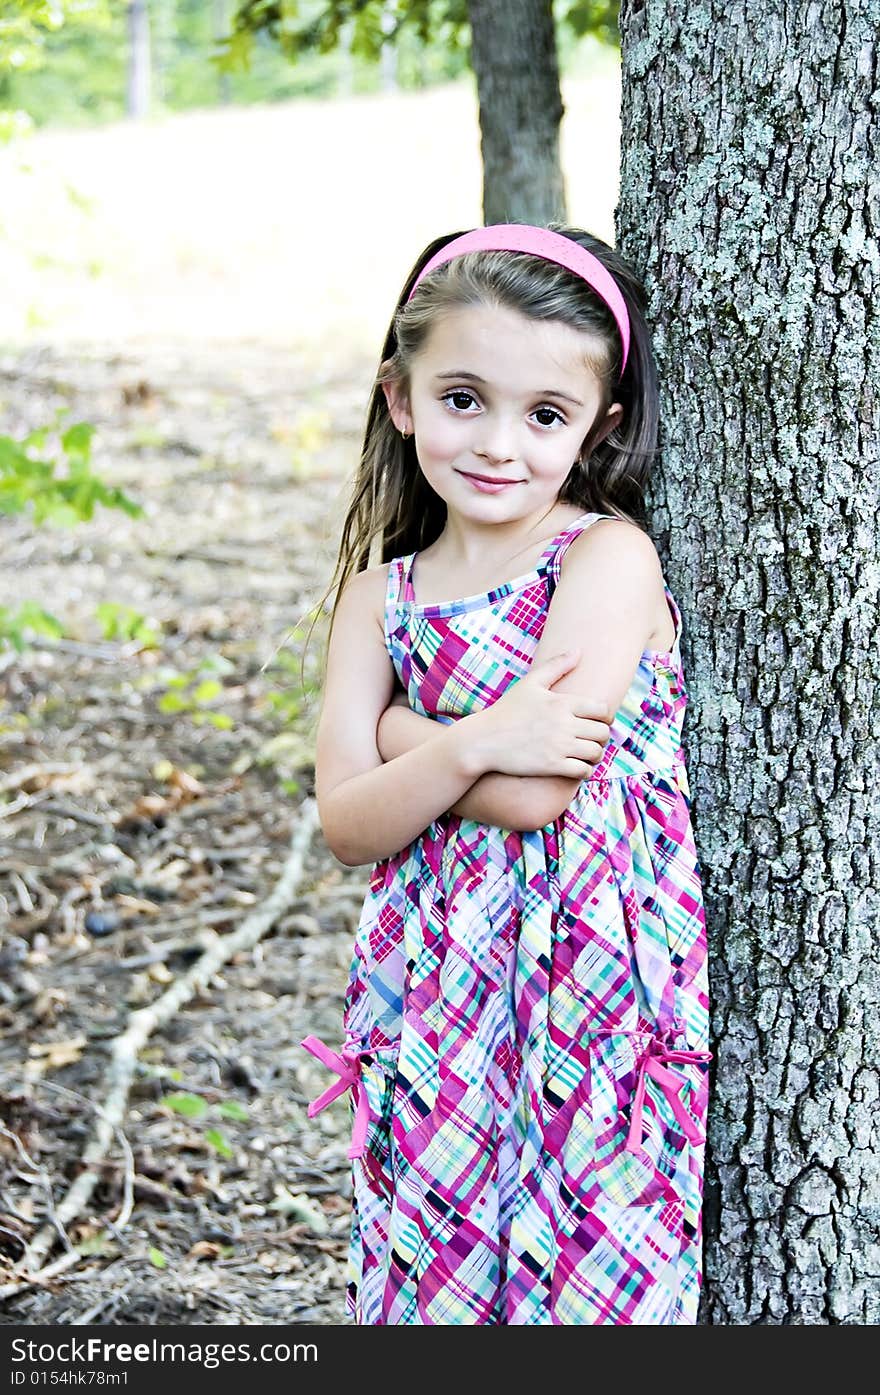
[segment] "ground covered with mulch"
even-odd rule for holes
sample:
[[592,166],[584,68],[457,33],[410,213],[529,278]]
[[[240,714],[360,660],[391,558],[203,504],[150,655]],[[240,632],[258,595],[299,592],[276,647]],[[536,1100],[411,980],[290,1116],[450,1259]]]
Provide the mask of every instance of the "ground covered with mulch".
[[[308,1032],[338,1046],[342,993],[368,869],[342,867],[315,830],[296,844],[311,806],[320,628],[299,671],[305,627],[329,579],[369,383],[367,364],[338,361],[317,371],[305,352],[154,344],[143,348],[25,349],[0,353],[0,433],[19,439],[66,407],[64,422],[93,422],[92,468],[143,506],[141,517],[99,508],[92,520],[64,529],[35,524],[28,513],[3,519],[0,606],[35,602],[62,622],[63,635],[36,635],[22,652],[0,647],[0,1321],[11,1324],[342,1324],[349,1218],[347,1097],[309,1121],[306,1106],[333,1078],[298,1045]],[[64,1204],[108,1103],[115,1043],[137,1013],[159,1004],[214,947],[260,913],[286,876],[288,891],[267,929],[157,1025],[136,1055],[125,1110],[96,1167],[98,1179],[85,1204],[65,1222]]]

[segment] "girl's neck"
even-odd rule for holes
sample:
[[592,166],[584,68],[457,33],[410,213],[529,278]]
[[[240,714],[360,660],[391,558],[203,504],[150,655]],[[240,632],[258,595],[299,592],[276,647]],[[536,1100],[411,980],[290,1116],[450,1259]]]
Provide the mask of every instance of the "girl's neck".
[[444,571],[459,570],[465,573],[491,572],[523,558],[529,558],[532,550],[537,547],[539,552],[558,533],[587,511],[576,505],[558,502],[542,513],[529,518],[497,523],[480,523],[449,512],[442,534],[419,555],[442,561]]

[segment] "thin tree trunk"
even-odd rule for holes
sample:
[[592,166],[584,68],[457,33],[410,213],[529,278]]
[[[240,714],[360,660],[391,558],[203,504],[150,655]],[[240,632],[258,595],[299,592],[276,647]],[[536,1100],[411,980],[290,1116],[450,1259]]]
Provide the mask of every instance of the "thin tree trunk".
[[709,1132],[703,1320],[712,1324],[868,1324],[880,1322],[880,1112],[878,1108],[878,923],[880,852],[877,830],[880,589],[880,149],[876,113],[880,12],[877,1],[622,0],[620,19],[623,65],[621,196],[616,215],[618,244],[646,278],[662,384],[662,459],[651,497],[654,534],[685,614],[686,734],[711,946],[715,1080]]
[[[387,42],[382,45],[380,56],[380,63],[381,83],[383,92],[392,93],[398,91],[398,52],[396,44]],[[395,28],[395,19],[393,13],[386,5],[383,9],[380,24],[383,34],[392,34]]]
[[472,60],[478,90],[484,178],[483,210],[484,222],[525,221],[539,223],[565,217],[565,198],[559,151],[559,128],[563,113],[551,0],[508,0],[502,5],[489,0],[467,0],[472,36]]
[[149,115],[150,103],[150,34],[147,0],[129,0],[128,10],[129,49],[127,91],[127,114],[134,119],[143,119]]
[[[230,32],[230,0],[213,0],[213,33],[215,41],[219,41],[225,38]],[[220,105],[225,106],[230,105],[232,92],[231,85],[231,74],[225,71],[218,71],[218,96]]]
[[340,26],[339,43],[339,73],[336,90],[336,95],[343,99],[351,97],[354,92],[354,59],[352,51],[353,31],[354,26],[352,20],[348,20]]

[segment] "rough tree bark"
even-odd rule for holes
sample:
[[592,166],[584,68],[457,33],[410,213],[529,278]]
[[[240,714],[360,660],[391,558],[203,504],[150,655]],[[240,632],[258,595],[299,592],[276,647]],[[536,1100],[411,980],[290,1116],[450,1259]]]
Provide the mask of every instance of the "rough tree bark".
[[690,699],[686,732],[710,935],[716,1075],[709,1133],[703,1321],[713,1324],[860,1324],[880,1322],[880,1150],[878,1098],[878,727],[880,591],[880,147],[876,108],[880,17],[877,0],[763,0],[623,0],[620,19],[623,65],[621,198],[615,216],[618,245],[647,279],[662,382],[662,460],[651,494],[652,519],[667,572],[685,610],[685,659]]
[[472,61],[478,90],[483,168],[483,217],[485,223],[516,221],[542,223],[565,217],[566,209],[559,149],[559,129],[563,112],[551,0],[506,0],[502,5],[489,0],[467,0],[472,39]]

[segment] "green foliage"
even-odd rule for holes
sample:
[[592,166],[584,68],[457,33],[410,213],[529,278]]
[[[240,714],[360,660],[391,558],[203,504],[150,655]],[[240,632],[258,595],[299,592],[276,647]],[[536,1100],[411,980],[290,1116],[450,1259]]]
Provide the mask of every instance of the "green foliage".
[[205,1131],[205,1140],[218,1152],[223,1156],[228,1158],[234,1156],[233,1150],[220,1130],[212,1128]]
[[[305,61],[294,68],[267,33],[259,34],[248,45],[248,55],[226,62],[228,23],[219,30],[214,9],[195,0],[177,0],[164,6],[172,14],[162,30],[154,25],[154,51],[156,75],[156,99],[167,109],[176,110],[227,103],[271,102],[299,97],[332,97],[347,79],[344,56],[307,55]],[[375,84],[375,75],[358,62],[350,76],[353,90],[363,90]],[[231,16],[233,0],[228,0],[227,14]]]
[[[71,29],[77,36],[89,35],[93,48],[100,48],[112,26],[113,18],[109,0],[0,0],[0,110],[0,142],[6,142],[26,132],[34,122],[28,95],[35,83],[43,90],[54,88],[56,95],[65,100],[66,85],[77,80],[78,74],[54,62],[55,55],[67,53]],[[107,78],[106,65],[94,69],[94,80],[98,85]]]
[[69,19],[101,26],[110,21],[107,0],[0,0],[0,73],[38,68],[44,60],[47,35],[60,30]]
[[161,633],[148,625],[144,616],[133,608],[120,603],[106,602],[99,605],[95,612],[105,639],[126,642],[136,641],[142,649],[153,649],[158,647]]
[[207,1113],[209,1106],[203,1097],[189,1093],[181,1092],[176,1092],[162,1097],[158,1103],[187,1118],[198,1118]]
[[[150,0],[152,103],[154,112],[183,110],[227,103],[258,103],[377,90],[381,83],[374,6],[370,5],[352,46],[328,43],[333,27],[322,45],[300,47],[295,66],[267,28],[233,30],[234,0],[227,0],[224,7],[201,0]],[[103,0],[68,0],[57,7],[65,21],[54,28],[29,27],[28,63],[0,65],[0,131],[3,125],[3,109],[17,109],[15,130],[24,129],[22,124],[79,126],[121,119],[125,114],[128,37],[126,6]],[[429,43],[419,37],[419,24],[406,23],[396,37],[398,82],[405,88],[454,78],[467,68],[466,46],[454,39],[467,31],[443,21]],[[300,7],[307,23],[320,26],[321,4],[308,0]],[[35,9],[48,11],[53,6],[34,0]],[[464,0],[459,1],[460,15],[465,16]]]
[[[283,681],[283,686],[268,688],[266,695],[267,704],[280,719],[283,726],[293,726],[301,717],[309,715],[308,706],[318,698],[321,688],[321,682],[314,657],[307,671],[300,658],[288,649],[282,647],[274,658],[269,672],[278,674]],[[303,642],[305,638],[305,627],[299,623],[291,632],[289,639]]]
[[194,670],[183,672],[173,669],[163,669],[158,676],[165,690],[158,702],[159,709],[164,712],[187,714],[196,726],[208,723],[219,729],[231,729],[234,725],[233,719],[227,714],[210,710],[210,704],[223,695],[223,686],[214,678],[206,675],[213,673],[230,673],[234,666],[220,654],[207,656]]
[[307,630],[305,622],[299,622],[286,638],[299,644],[298,654],[286,647],[280,649],[267,667],[268,673],[279,680],[278,685],[267,688],[265,698],[267,704],[280,720],[280,730],[262,744],[256,756],[258,765],[273,767],[281,790],[286,796],[297,797],[301,790],[301,783],[296,777],[298,771],[314,767],[314,713],[319,700],[322,683],[320,670],[326,645],[326,635],[321,635],[320,654],[314,648],[305,649]]
[[[0,515],[22,513],[31,508],[35,523],[65,527],[92,518],[96,505],[119,509],[134,517],[142,516],[144,510],[120,489],[106,485],[90,470],[91,443],[95,428],[89,423],[79,422],[60,432],[55,450],[56,458],[45,458],[45,447],[68,409],[60,408],[53,425],[37,428],[19,442],[6,435],[0,435]],[[66,474],[56,473],[62,464],[66,466]],[[44,452],[44,456],[35,456],[34,451]]]
[[34,634],[41,634],[54,638],[63,637],[64,628],[60,621],[33,601],[23,602],[16,611],[0,605],[0,643],[11,646],[19,653],[23,652]]
[[238,1121],[246,1121],[249,1117],[246,1109],[241,1104],[234,1100],[226,1100],[220,1102],[216,1107],[217,1111],[222,1117]]
[[[207,1101],[199,1095],[188,1092],[174,1092],[161,1098],[159,1103],[186,1118],[193,1119],[203,1118],[212,1111],[220,1117],[240,1122],[248,1119],[247,1110],[235,1100],[223,1100],[214,1105],[209,1105]],[[225,1136],[220,1129],[212,1126],[205,1129],[203,1136],[207,1144],[222,1156],[228,1158],[233,1156],[233,1150]]]
[[[396,83],[406,90],[453,79],[468,71],[470,35],[467,0],[249,0],[206,3],[202,0],[150,0],[153,111],[181,110],[227,103],[271,102],[301,96],[324,96],[377,90],[382,82],[379,57],[389,45],[396,51]],[[128,46],[127,5],[99,0],[0,0],[0,138],[20,133],[29,124],[85,125],[124,117]],[[618,0],[555,0],[560,61],[564,64],[587,33],[610,45],[618,44]]]
[[293,61],[312,50],[326,55],[345,42],[354,55],[376,64],[385,44],[398,45],[407,34],[414,33],[421,45],[440,42],[450,50],[466,51],[468,40],[468,14],[466,0],[372,0],[313,0],[300,3],[296,0],[245,0],[237,9],[226,48],[231,62],[247,62],[250,41],[254,35],[265,31]]
[[[425,49],[440,50],[467,63],[470,39],[468,0],[310,0],[243,0],[235,12],[231,32],[223,45],[219,63],[232,71],[248,67],[254,36],[268,34],[288,58],[298,63],[309,53],[328,54],[346,44],[353,55],[377,64],[383,48],[390,45],[401,51],[411,36]],[[567,40],[590,34],[611,46],[618,44],[619,0],[558,0],[555,9],[560,47],[568,47]]]
[[557,0],[556,11],[557,21],[568,27],[577,38],[590,34],[609,46],[619,46],[619,0]]

